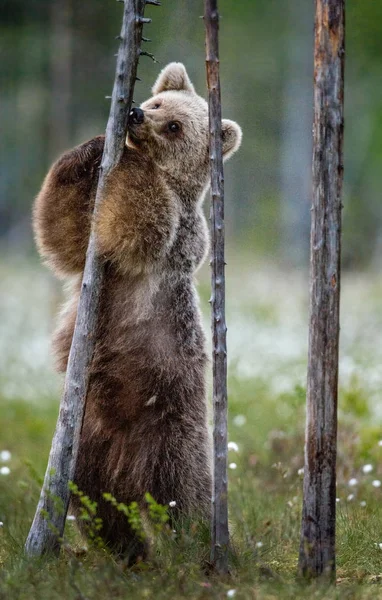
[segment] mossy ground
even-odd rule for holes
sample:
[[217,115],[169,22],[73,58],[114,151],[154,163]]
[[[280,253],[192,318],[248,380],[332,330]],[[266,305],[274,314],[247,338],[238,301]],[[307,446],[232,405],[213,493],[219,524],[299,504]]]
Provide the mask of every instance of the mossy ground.
[[[376,331],[382,319],[381,290],[371,277],[350,277],[344,281],[343,332],[337,495],[337,587],[328,587],[322,584],[304,584],[296,579],[301,505],[305,400],[306,302],[305,278],[289,279],[291,299],[287,294],[288,285],[278,271],[253,277],[249,271],[233,274],[228,296],[232,354],[229,382],[229,439],[238,445],[238,451],[229,450],[229,490],[232,549],[230,577],[220,577],[208,572],[208,531],[198,523],[159,535],[150,561],[130,569],[103,550],[89,545],[87,551],[71,520],[66,527],[66,548],[58,559],[30,560],[23,555],[23,546],[35,509],[57,415],[60,382],[53,379],[47,357],[50,303],[45,297],[50,285],[42,271],[32,266],[0,267],[6,293],[1,302],[5,319],[2,324],[1,423],[0,450],[10,450],[11,459],[0,463],[11,471],[0,477],[0,598],[80,600],[114,598],[170,598],[217,599],[232,597],[239,599],[320,598],[361,599],[382,598],[382,488],[375,482],[382,479],[382,432],[378,400],[382,405],[378,375],[381,365]],[[202,279],[202,296],[204,305],[208,286]],[[371,465],[373,470],[364,472],[364,465]],[[357,479],[355,485],[349,486],[350,479]],[[274,290],[269,294],[269,278]],[[253,352],[257,344],[261,351]]]

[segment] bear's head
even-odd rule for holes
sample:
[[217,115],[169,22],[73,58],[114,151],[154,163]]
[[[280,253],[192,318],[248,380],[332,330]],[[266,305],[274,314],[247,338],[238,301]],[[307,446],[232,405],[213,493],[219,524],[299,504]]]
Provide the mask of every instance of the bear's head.
[[[196,181],[205,186],[208,180],[209,167],[208,114],[208,103],[196,93],[183,64],[179,63],[170,63],[162,71],[152,89],[153,96],[139,107],[132,110],[129,119],[128,144],[149,155],[160,167],[168,172],[171,176],[183,182],[185,178]],[[223,158],[227,159],[239,148],[242,135],[240,127],[233,121],[222,119]]]

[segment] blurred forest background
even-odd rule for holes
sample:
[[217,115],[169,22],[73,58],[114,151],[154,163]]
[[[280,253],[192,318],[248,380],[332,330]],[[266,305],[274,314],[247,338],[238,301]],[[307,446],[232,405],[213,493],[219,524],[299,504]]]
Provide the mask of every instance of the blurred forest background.
[[[291,267],[308,265],[312,111],[313,33],[314,1],[301,0],[220,0],[221,24],[221,72],[224,116],[237,120],[244,128],[243,148],[226,167],[227,226],[230,245]],[[2,0],[0,24],[0,128],[1,132],[0,171],[0,246],[3,252],[34,254],[30,220],[32,201],[50,164],[62,151],[104,131],[109,109],[107,97],[111,93],[122,7],[113,1],[76,2],[72,0]],[[344,247],[343,262],[345,267],[357,269],[375,266],[382,251],[382,214],[381,201],[382,179],[382,2],[364,0],[348,2],[347,10],[345,126]],[[148,7],[147,16],[153,16],[153,24],[145,26],[146,35],[153,40],[146,48],[155,53],[160,65],[143,56],[138,72],[143,82],[137,83],[135,97],[137,104],[147,98],[159,69],[172,60],[184,62],[200,94],[206,94],[204,56],[203,3],[190,0],[164,0],[161,9]]]
[[[0,598],[37,598],[41,600],[91,598],[177,599],[256,598],[374,600],[382,575],[382,271],[382,0],[347,0],[343,241],[344,274],[341,284],[341,328],[337,489],[337,589],[299,587],[296,582],[301,512],[307,354],[309,231],[310,226],[313,93],[313,52],[314,0],[219,0],[221,16],[220,44],[223,116],[240,122],[244,133],[242,148],[226,165],[227,290],[229,419],[229,474],[230,518],[236,555],[230,579],[206,578],[207,537],[194,527],[190,536],[179,531],[156,553],[153,568],[139,569],[130,578],[119,564],[95,547],[83,548],[72,521],[65,530],[68,541],[82,553],[69,553],[46,567],[26,561],[22,548],[34,514],[54,429],[63,380],[54,370],[49,340],[62,297],[59,286],[37,258],[31,227],[31,206],[49,166],[63,151],[105,131],[115,70],[115,61],[123,9],[115,0],[83,2],[71,0],[0,0],[0,399],[2,424],[0,431]],[[144,46],[160,60],[160,65],[142,56],[134,98],[138,104],[147,98],[160,69],[170,61],[183,61],[199,93],[206,96],[203,12],[203,0],[162,0],[162,8],[146,7],[154,22],[145,26],[145,35],[153,40]],[[209,265],[197,276],[206,332],[209,328]]]

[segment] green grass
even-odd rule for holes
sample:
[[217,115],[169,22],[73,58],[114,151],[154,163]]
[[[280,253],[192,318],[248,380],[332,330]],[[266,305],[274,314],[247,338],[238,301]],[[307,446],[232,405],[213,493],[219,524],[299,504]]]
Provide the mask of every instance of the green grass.
[[[8,423],[2,432],[2,447],[11,451],[10,474],[0,477],[0,517],[4,524],[0,531],[0,598],[131,598],[225,598],[228,590],[236,589],[235,598],[305,598],[308,592],[296,579],[301,503],[302,477],[297,473],[303,462],[304,390],[299,388],[290,394],[268,395],[265,387],[252,380],[244,381],[232,376],[230,380],[230,438],[239,445],[239,452],[230,451],[229,462],[238,466],[230,471],[230,516],[232,541],[231,576],[224,579],[208,573],[208,532],[197,523],[175,536],[162,533],[157,541],[152,558],[146,564],[129,570],[103,550],[91,547],[85,552],[79,550],[84,544],[72,522],[67,523],[67,548],[58,559],[31,561],[23,556],[23,544],[35,509],[55,422],[57,409],[54,403],[41,407],[14,400],[2,403],[2,421]],[[350,391],[346,396],[347,419],[341,428],[339,453],[337,571],[339,584],[336,589],[309,588],[309,594],[316,598],[371,598],[375,593],[374,584],[382,573],[382,551],[377,545],[382,542],[382,520],[381,491],[370,484],[376,478],[381,450],[375,430],[371,427],[369,437],[367,421],[362,421],[363,436],[359,434],[358,400],[354,397],[354,413],[349,405]],[[364,474],[360,468],[366,460],[375,466],[372,473]],[[239,414],[247,417],[245,425],[235,425],[235,417]],[[356,474],[358,481],[356,488],[348,488],[348,479]],[[346,500],[350,492],[356,496],[353,500]],[[283,405],[294,408],[288,414]]]
[[[298,292],[288,308],[282,282],[279,292],[269,298],[262,276],[252,286],[241,275],[229,294],[232,357],[229,380],[229,439],[239,444],[239,452],[229,451],[229,462],[237,466],[229,469],[229,496],[232,549],[229,577],[220,577],[208,571],[208,531],[199,523],[176,527],[176,534],[165,528],[157,535],[150,560],[129,569],[102,549],[88,544],[79,536],[74,522],[67,522],[64,549],[58,559],[30,560],[23,555],[23,545],[35,511],[57,415],[60,381],[52,380],[50,367],[43,355],[36,358],[36,369],[30,356],[26,370],[23,357],[42,329],[47,315],[44,300],[48,284],[40,271],[27,275],[28,287],[35,281],[36,287],[27,293],[36,301],[32,308],[27,299],[18,305],[19,316],[7,329],[15,304],[9,300],[8,316],[3,323],[3,366],[12,364],[10,370],[4,368],[0,378],[1,421],[0,450],[10,450],[11,460],[0,465],[9,467],[10,473],[0,478],[0,599],[56,599],[75,600],[115,598],[196,599],[224,599],[229,590],[235,590],[235,599],[297,599],[308,598],[368,599],[381,597],[382,565],[382,490],[371,483],[382,478],[381,420],[377,409],[380,336],[372,336],[381,319],[379,291],[370,279],[369,289],[354,284],[347,287],[355,296],[348,300],[346,282],[344,288],[345,323],[350,322],[343,333],[344,363],[340,395],[340,412],[337,496],[337,586],[328,588],[321,584],[304,584],[296,578],[301,508],[303,452],[305,408],[305,335],[306,301]],[[248,345],[240,350],[241,319],[245,325],[253,328],[254,342],[262,351],[254,355]],[[2,273],[10,296],[22,294],[22,268],[17,271],[17,285],[11,287],[15,274],[3,267]],[[43,337],[41,352],[48,352],[47,337]],[[54,394],[47,396],[45,375]],[[19,342],[12,345],[5,341],[17,335]],[[363,473],[365,463],[373,466],[371,473]],[[19,347],[26,348],[21,357],[16,356]],[[33,309],[33,328],[27,317]],[[351,478],[357,478],[356,486],[348,486]],[[367,295],[369,311],[364,310]],[[20,381],[13,375],[20,370]],[[16,394],[18,382],[22,393]]]

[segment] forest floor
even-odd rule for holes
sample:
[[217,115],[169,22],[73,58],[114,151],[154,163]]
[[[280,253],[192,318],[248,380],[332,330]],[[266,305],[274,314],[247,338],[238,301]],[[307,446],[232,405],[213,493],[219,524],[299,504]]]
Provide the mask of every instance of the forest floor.
[[[154,599],[297,599],[301,598],[382,599],[382,282],[371,274],[351,274],[343,276],[341,313],[340,408],[337,496],[337,583],[336,587],[302,583],[296,579],[301,508],[307,341],[308,277],[264,266],[250,268],[238,263],[228,266],[229,436],[232,448],[229,452],[229,495],[232,549],[230,577],[222,578],[208,572],[208,533],[199,523],[172,531],[163,526],[155,542],[151,560],[130,569],[101,549],[78,537],[75,520],[67,520],[65,548],[59,559],[29,560],[23,555],[23,545],[34,514],[56,420],[62,380],[54,374],[49,352],[49,336],[60,293],[47,272],[34,263],[0,263],[0,391],[1,411],[0,460],[0,599],[51,599],[82,600],[114,598]],[[202,272],[200,288],[203,309],[208,313],[208,274]]]

